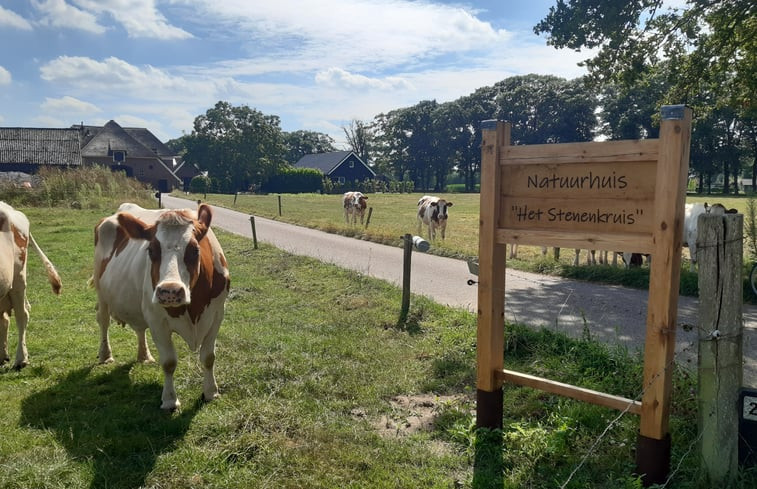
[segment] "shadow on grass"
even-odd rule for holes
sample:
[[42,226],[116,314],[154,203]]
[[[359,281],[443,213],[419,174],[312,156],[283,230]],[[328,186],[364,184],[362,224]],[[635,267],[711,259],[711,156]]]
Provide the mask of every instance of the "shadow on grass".
[[504,483],[503,438],[503,433],[501,429],[497,429],[477,428],[475,435],[475,446],[473,482],[472,487],[475,489],[487,489],[502,488]]
[[164,413],[159,407],[162,385],[155,383],[132,384],[129,374],[132,364],[112,368],[100,375],[96,367],[88,367],[74,371],[53,387],[30,396],[23,401],[21,423],[35,428],[51,431],[72,457],[79,461],[91,461],[94,477],[90,487],[131,488],[144,487],[147,475],[151,472],[158,457],[173,448],[183,437],[202,403],[200,399],[175,414]]

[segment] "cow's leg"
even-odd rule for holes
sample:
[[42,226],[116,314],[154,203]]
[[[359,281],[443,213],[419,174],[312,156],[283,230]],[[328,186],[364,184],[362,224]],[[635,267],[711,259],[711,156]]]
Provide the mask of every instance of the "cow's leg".
[[149,349],[146,338],[146,330],[144,329],[139,330],[135,328],[135,332],[137,336],[138,342],[137,361],[144,363],[152,363],[155,361]]
[[517,256],[517,250],[518,244],[514,243],[512,245],[511,243],[509,257],[511,259],[515,259]]
[[8,313],[4,312],[0,315],[0,365],[4,365],[10,358],[8,350],[8,335],[10,320]]
[[214,374],[215,350],[215,341],[216,333],[218,328],[216,326],[215,332],[211,332],[204,340],[201,345],[199,354],[204,376],[203,385],[203,400],[207,402],[211,401],[219,397],[219,393],[218,388]]
[[159,353],[159,361],[164,374],[164,384],[161,399],[162,400],[161,409],[172,411],[178,409],[180,405],[175,388],[174,381],[174,373],[177,366],[178,359],[171,337],[171,333],[165,325],[158,322],[158,328],[151,328],[151,332]]
[[13,312],[15,315],[15,320],[18,331],[18,343],[16,353],[16,357],[13,368],[19,370],[28,365],[28,353],[26,343],[26,330],[28,323],[30,306],[26,299],[25,288],[21,288],[21,292],[11,291],[11,301],[13,305]]
[[575,249],[575,256],[573,265],[576,266],[580,265],[579,264],[580,253],[580,249]]
[[97,312],[96,316],[100,329],[100,341],[98,359],[101,364],[110,363],[114,361],[111,348],[109,341],[110,310],[106,302],[100,301],[97,306]]

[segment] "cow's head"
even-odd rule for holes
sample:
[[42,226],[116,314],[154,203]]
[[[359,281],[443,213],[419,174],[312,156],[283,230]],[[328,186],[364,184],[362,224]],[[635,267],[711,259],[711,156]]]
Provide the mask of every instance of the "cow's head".
[[448,217],[447,209],[454,204],[443,199],[440,199],[432,204],[433,208],[432,218],[439,222],[446,221]]
[[170,210],[162,214],[153,225],[148,225],[139,219],[128,213],[118,213],[118,221],[131,239],[144,240],[148,242],[147,252],[150,263],[150,275],[153,289],[152,302],[165,307],[175,307],[187,305],[191,302],[191,291],[198,279],[200,271],[201,247],[208,244],[202,241],[210,226],[212,215],[209,205],[201,204],[197,211],[197,218],[190,210]]

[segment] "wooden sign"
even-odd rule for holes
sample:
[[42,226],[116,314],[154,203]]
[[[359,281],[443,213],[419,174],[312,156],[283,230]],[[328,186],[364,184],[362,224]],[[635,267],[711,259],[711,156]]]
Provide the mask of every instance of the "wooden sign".
[[[502,385],[504,381],[535,387],[590,402],[633,412],[641,416],[637,452],[637,468],[645,485],[664,482],[669,471],[670,449],[669,416],[679,281],[685,194],[688,169],[691,110],[682,106],[664,106],[662,113],[659,139],[511,146],[511,125],[495,121],[482,121],[482,158],[479,233],[479,265],[477,355],[477,427],[502,428]],[[652,254],[644,358],[644,378],[641,402],[522,374],[504,369],[505,246],[509,243],[644,253]]]
[[[526,244],[538,244],[552,241],[548,233],[558,231],[567,240],[577,238],[573,233],[583,233],[585,239],[578,238],[582,245],[588,248],[647,252],[653,224],[658,140],[640,140],[635,141],[614,141],[602,143],[576,143],[557,145],[512,146],[502,152],[499,227],[506,240]],[[621,248],[618,239],[625,245],[630,241],[644,244]],[[592,234],[601,235],[606,238],[592,241]],[[617,239],[606,239],[614,233]]]

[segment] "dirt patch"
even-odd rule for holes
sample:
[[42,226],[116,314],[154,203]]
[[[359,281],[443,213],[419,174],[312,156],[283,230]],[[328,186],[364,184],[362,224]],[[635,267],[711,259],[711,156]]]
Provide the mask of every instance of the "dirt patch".
[[439,414],[442,406],[447,403],[461,401],[463,396],[438,396],[431,394],[422,394],[409,396],[398,396],[391,399],[390,404],[392,408],[391,413],[382,416],[372,424],[381,435],[387,437],[398,437],[410,435],[415,433],[433,430],[435,419]]

